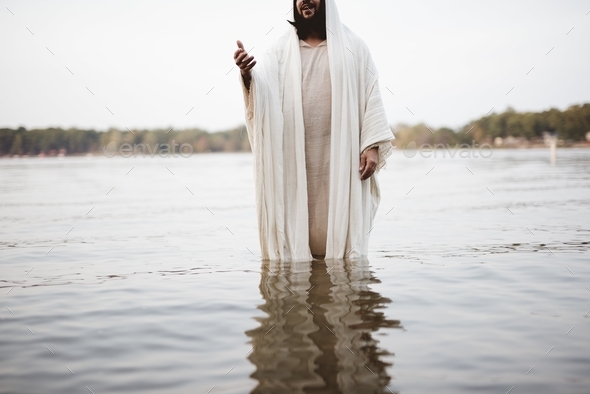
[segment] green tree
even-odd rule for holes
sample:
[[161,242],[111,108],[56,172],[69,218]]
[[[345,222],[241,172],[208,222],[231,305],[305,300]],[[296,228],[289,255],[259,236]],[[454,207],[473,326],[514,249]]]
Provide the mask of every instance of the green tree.
[[23,145],[22,140],[22,136],[20,133],[15,136],[10,150],[10,154],[15,155],[22,155],[23,151],[22,146]]

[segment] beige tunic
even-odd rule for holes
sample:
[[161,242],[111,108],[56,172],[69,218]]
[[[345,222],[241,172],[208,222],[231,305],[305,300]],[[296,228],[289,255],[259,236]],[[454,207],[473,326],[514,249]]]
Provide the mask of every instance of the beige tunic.
[[312,47],[304,41],[300,40],[300,48],[302,75],[302,98],[305,133],[305,148],[307,183],[309,219],[309,243],[312,255],[317,256],[325,256],[328,216],[330,159],[331,113],[332,93],[327,45],[327,41],[324,41],[316,47]]

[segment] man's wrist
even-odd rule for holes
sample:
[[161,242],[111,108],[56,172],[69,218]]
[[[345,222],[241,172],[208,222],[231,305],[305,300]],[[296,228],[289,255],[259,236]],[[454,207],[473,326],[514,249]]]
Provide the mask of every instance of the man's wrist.
[[376,149],[378,151],[379,146],[377,145],[379,144],[375,144],[373,145],[372,145],[364,149],[362,153],[365,153],[373,149]]
[[251,74],[249,71],[245,73],[241,72],[241,76],[244,84],[248,91],[249,89],[250,91],[251,79],[252,81]]

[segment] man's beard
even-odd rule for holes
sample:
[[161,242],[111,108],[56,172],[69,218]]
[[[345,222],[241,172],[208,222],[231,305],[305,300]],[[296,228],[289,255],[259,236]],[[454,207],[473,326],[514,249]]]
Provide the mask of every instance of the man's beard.
[[296,7],[296,0],[294,2],[294,16],[295,22],[288,21],[289,23],[296,27],[298,35],[300,39],[305,39],[309,36],[311,32],[315,32],[319,35],[321,39],[326,39],[326,20],[325,1],[321,1],[319,9],[317,9],[312,17],[308,19],[304,18],[299,12]]

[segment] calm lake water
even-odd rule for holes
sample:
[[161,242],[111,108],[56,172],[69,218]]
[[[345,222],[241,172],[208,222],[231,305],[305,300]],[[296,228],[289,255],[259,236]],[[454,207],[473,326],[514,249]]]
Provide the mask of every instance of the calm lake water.
[[590,393],[590,150],[559,149],[557,165],[550,165],[548,150],[496,150],[491,158],[408,158],[396,151],[380,175],[382,201],[372,234],[369,259],[359,262],[335,261],[300,264],[263,263],[259,256],[250,154],[200,154],[187,159],[87,157],[0,159],[0,307],[0,393],[386,393]]

